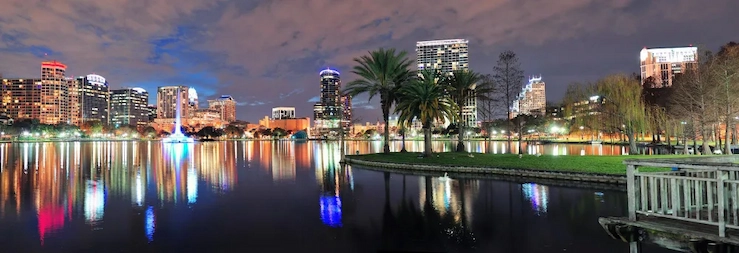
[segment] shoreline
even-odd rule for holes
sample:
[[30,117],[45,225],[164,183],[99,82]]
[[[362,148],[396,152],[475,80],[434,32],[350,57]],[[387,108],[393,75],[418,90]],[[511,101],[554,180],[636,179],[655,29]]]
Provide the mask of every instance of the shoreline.
[[462,166],[440,165],[414,164],[370,161],[353,158],[347,156],[343,161],[350,165],[357,165],[378,168],[396,170],[429,172],[446,173],[482,174],[504,176],[518,178],[545,179],[550,180],[567,181],[575,183],[582,182],[626,186],[626,175],[588,173],[584,172],[569,172],[534,169],[507,169],[491,167],[478,167]]

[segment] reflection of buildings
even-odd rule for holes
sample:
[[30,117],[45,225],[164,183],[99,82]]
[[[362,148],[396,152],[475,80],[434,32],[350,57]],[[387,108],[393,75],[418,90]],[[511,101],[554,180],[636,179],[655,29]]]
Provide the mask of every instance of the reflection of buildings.
[[[341,227],[342,223],[343,215],[352,212],[355,205],[347,203],[342,201],[342,195],[352,194],[354,188],[352,171],[350,166],[343,167],[338,163],[340,155],[339,145],[332,144],[314,143],[314,149],[316,152],[314,156],[316,179],[322,190],[319,200],[321,219],[324,224],[330,227]],[[349,191],[342,191],[342,188],[349,186]],[[343,199],[353,199],[351,196]]]
[[272,145],[272,166],[271,166],[273,181],[295,181],[296,166],[295,147],[295,142],[279,142]]
[[[462,181],[448,178],[449,177],[436,177],[430,179],[431,185],[431,204],[440,216],[450,215],[453,219],[455,223],[461,223],[463,214],[466,221],[465,227],[472,224],[472,207],[473,202],[477,197],[479,190],[479,182],[475,180],[466,180]],[[420,193],[419,200],[421,210],[426,203],[427,196],[427,181],[420,177],[419,185]],[[464,207],[465,213],[462,212]]]
[[[131,205],[144,208],[153,205],[146,203],[154,201],[158,205],[183,202],[193,204],[197,201],[198,189],[206,189],[218,192],[232,189],[236,183],[235,152],[234,145],[214,145],[204,144],[195,149],[193,145],[177,148],[168,147],[157,142],[98,142],[78,143],[18,143],[17,152],[8,151],[9,144],[0,144],[0,218],[21,218],[28,203],[32,203],[34,219],[38,219],[38,231],[42,242],[52,233],[61,229],[73,219],[79,217],[92,227],[101,226],[103,219],[110,219],[106,209],[111,199],[131,199]],[[149,208],[146,214],[147,235],[153,234],[155,217],[153,209]]]
[[546,214],[547,210],[549,197],[548,196],[549,190],[547,186],[532,183],[522,184],[521,186],[524,197],[531,202],[531,206],[533,210],[538,214]]

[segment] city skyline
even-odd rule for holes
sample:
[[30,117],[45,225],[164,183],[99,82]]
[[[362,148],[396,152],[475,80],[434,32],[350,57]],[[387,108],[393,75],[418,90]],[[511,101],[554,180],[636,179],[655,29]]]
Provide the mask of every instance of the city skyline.
[[[316,1],[296,3],[186,1],[155,0],[147,8],[128,1],[112,3],[97,2],[45,3],[14,0],[5,5],[8,14],[0,22],[0,58],[0,71],[4,78],[38,78],[38,62],[57,59],[67,65],[66,76],[80,76],[95,73],[105,77],[114,89],[141,87],[153,94],[158,86],[185,85],[198,89],[202,108],[205,101],[230,93],[238,103],[237,118],[255,122],[275,106],[296,106],[306,117],[315,95],[315,72],[328,67],[342,72],[347,83],[355,78],[350,72],[354,58],[380,47],[394,47],[412,54],[416,41],[456,38],[468,39],[473,56],[469,59],[473,70],[486,74],[491,72],[498,53],[509,48],[520,56],[525,75],[542,74],[547,77],[547,101],[559,101],[568,83],[591,81],[603,75],[616,72],[639,73],[639,50],[645,47],[678,47],[692,44],[714,51],[721,45],[736,38],[724,31],[739,20],[729,12],[739,6],[735,0],[717,0],[708,5],[686,0],[671,2],[668,13],[661,2],[614,1],[610,2],[571,1],[544,3],[529,2],[443,3],[419,6],[416,2],[395,2],[369,1],[329,4],[336,10],[316,18],[312,13],[323,13],[327,3]],[[380,117],[377,99],[367,104],[367,97],[361,96],[354,99],[354,114],[366,121],[374,121]],[[450,13],[439,20],[436,14],[444,11]],[[340,31],[341,39],[327,39]],[[106,13],[102,15],[77,15],[80,13]],[[301,15],[292,15],[298,8]]]

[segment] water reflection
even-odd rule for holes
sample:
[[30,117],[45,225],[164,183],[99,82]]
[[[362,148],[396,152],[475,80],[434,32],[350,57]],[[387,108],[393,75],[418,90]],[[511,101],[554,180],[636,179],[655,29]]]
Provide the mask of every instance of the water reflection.
[[[533,183],[518,183],[493,180],[393,174],[339,164],[341,146],[334,142],[293,142],[223,141],[188,144],[164,144],[157,142],[91,142],[0,144],[0,244],[9,247],[1,251],[15,252],[62,251],[87,251],[111,246],[134,252],[159,251],[235,252],[252,251],[288,252],[302,251],[359,252],[386,250],[466,252],[471,250],[493,252],[628,252],[628,245],[608,238],[595,220],[601,216],[619,216],[625,213],[626,200],[624,192],[557,187]],[[579,155],[582,151],[608,155],[609,146],[532,145],[526,147],[527,152],[556,152],[562,155]],[[382,151],[381,142],[347,142],[346,153]],[[489,144],[481,142],[468,147],[483,152],[510,152],[506,142]],[[454,145],[449,142],[434,142],[435,150],[450,150]],[[408,142],[407,149],[422,150],[422,142]],[[32,233],[22,233],[26,227],[34,228]],[[264,244],[278,237],[279,243]],[[662,252],[648,247],[644,252]],[[612,152],[623,150],[617,146]],[[399,142],[391,148],[400,148]]]

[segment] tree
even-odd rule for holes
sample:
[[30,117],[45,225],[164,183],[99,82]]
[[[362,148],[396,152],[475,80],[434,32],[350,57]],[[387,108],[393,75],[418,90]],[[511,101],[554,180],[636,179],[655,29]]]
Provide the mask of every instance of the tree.
[[716,56],[711,59],[711,72],[715,81],[720,88],[720,94],[717,98],[717,102],[722,105],[719,114],[723,119],[726,126],[724,135],[726,139],[724,149],[725,154],[731,154],[731,148],[729,139],[731,126],[733,125],[733,119],[739,111],[738,101],[735,99],[739,91],[739,44],[732,41],[721,47],[721,48]]
[[287,135],[287,131],[281,128],[276,128],[272,130],[272,136],[279,138],[280,138]]
[[240,138],[244,133],[244,129],[232,124],[228,124],[224,130],[225,134],[230,138],[236,138],[234,137]]
[[[508,50],[501,53],[494,69],[494,73],[493,77],[494,81],[499,87],[502,93],[501,98],[507,110],[507,116],[510,120],[511,112],[511,108],[522,88],[524,76],[516,55],[513,51]],[[510,123],[506,127],[508,141],[511,141],[511,134]]]
[[431,132],[432,122],[436,120],[442,120],[446,118],[451,120],[455,119],[456,105],[450,98],[446,92],[444,86],[439,83],[443,78],[438,71],[424,70],[421,74],[420,78],[407,85],[402,86],[399,93],[400,98],[395,110],[395,112],[400,114],[398,118],[399,124],[410,125],[414,118],[421,122],[424,133],[424,156],[431,156]]
[[387,49],[381,48],[378,50],[369,52],[369,55],[362,56],[353,60],[359,65],[353,67],[352,73],[356,74],[360,78],[349,83],[345,89],[344,93],[353,97],[357,95],[365,93],[369,95],[369,100],[378,95],[380,96],[380,105],[382,112],[385,125],[384,138],[384,153],[390,153],[389,140],[389,116],[390,110],[397,99],[396,97],[401,86],[414,78],[414,73],[409,69],[413,62],[408,59],[407,52],[403,51],[398,52],[394,49]]
[[144,128],[141,133],[143,137],[144,136],[149,137],[149,138],[153,137],[158,134],[157,133],[155,128],[151,126],[148,126]]
[[[684,74],[677,76],[673,82],[674,95],[671,98],[670,103],[671,115],[681,115],[689,121],[691,125],[695,126],[700,133],[703,140],[703,154],[711,154],[709,144],[708,146],[709,131],[706,127],[714,124],[717,120],[715,117],[716,104],[714,104],[717,87],[712,81],[711,66],[712,61],[704,61],[699,63],[699,67],[692,69],[688,69]],[[710,53],[705,53],[706,59],[709,59],[713,57]]]
[[443,79],[445,82],[444,84],[451,96],[452,101],[456,104],[458,120],[457,119],[458,133],[458,143],[456,149],[457,152],[465,152],[463,138],[467,125],[463,118],[463,107],[472,99],[486,100],[494,88],[494,86],[486,79],[481,75],[472,71],[464,70],[460,70],[456,71],[453,71],[451,75]]
[[482,93],[482,95],[486,98],[478,101],[478,112],[480,116],[482,123],[482,127],[488,132],[492,132],[493,122],[500,118],[501,108],[500,104],[501,100],[498,93],[500,90],[497,84],[494,80],[493,76],[488,74],[483,76],[482,77],[485,83],[489,84],[489,88],[486,94],[477,90],[478,94]]
[[629,154],[638,154],[636,143],[635,134],[644,130],[648,125],[644,102],[641,98],[642,87],[638,81],[626,75],[621,74],[608,76],[596,82],[596,87],[600,94],[606,101],[602,106],[600,121],[609,129],[624,133],[627,137],[629,142]]

